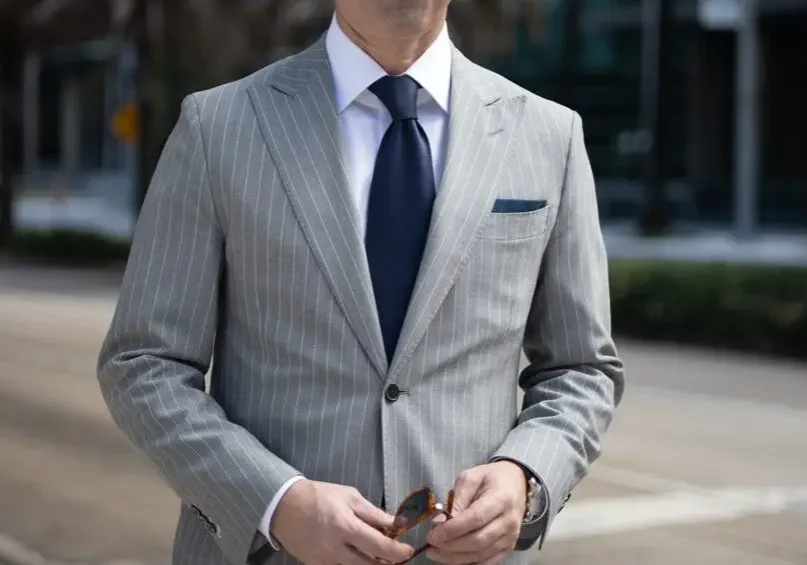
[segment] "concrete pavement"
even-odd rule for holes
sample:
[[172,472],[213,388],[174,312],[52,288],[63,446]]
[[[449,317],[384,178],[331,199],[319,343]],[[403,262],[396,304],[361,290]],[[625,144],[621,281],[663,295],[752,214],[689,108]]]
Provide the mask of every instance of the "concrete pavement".
[[[553,536],[534,562],[555,565],[587,564],[688,565],[806,565],[807,553],[807,365],[693,349],[623,342],[619,344],[629,372],[629,389],[605,444],[605,453],[557,522]],[[124,558],[150,564],[167,564],[178,500],[111,424],[94,379],[95,356],[112,312],[118,274],[0,266],[0,563],[39,565],[56,563],[109,564]]]

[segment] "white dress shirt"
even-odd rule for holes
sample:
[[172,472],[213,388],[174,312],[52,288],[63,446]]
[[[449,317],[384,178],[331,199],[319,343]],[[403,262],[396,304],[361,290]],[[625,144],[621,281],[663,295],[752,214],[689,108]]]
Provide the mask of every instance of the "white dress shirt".
[[[380,100],[367,88],[387,74],[376,62],[345,35],[334,17],[326,36],[326,48],[334,79],[336,109],[339,115],[344,159],[348,170],[351,193],[360,218],[362,238],[365,232],[370,189],[376,157],[383,136],[391,122],[390,114]],[[452,48],[445,25],[438,38],[405,74],[417,81],[421,86],[418,97],[418,119],[429,140],[435,177],[435,185],[439,186],[443,174],[449,109]],[[291,486],[303,477],[298,476],[288,481],[274,496],[261,522],[259,529],[277,551],[278,546],[269,533],[272,517],[279,502]]]

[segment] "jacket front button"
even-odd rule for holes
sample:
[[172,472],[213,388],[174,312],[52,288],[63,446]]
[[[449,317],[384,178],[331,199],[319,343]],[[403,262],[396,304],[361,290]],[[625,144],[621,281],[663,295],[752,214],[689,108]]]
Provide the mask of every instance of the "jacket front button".
[[391,404],[395,402],[399,399],[401,392],[399,387],[394,384],[390,384],[386,389],[384,395],[386,402]]

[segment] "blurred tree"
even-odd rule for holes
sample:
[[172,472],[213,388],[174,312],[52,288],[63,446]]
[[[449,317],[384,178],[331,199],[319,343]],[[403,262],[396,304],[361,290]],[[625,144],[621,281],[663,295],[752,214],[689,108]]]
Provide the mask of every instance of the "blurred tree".
[[0,247],[7,243],[13,229],[13,213],[14,179],[20,171],[20,162],[22,99],[22,67],[26,51],[43,49],[61,44],[91,39],[108,30],[109,13],[107,3],[100,3],[95,0],[0,0]]
[[[25,50],[78,42],[108,36],[132,42],[138,52],[137,101],[140,109],[139,172],[142,196],[162,144],[176,118],[181,100],[185,94],[242,76],[310,44],[328,27],[333,9],[332,0],[0,0],[0,33],[3,67],[0,87],[4,93],[2,105],[8,116],[20,116],[13,103],[21,88],[14,70],[19,67]],[[472,58],[487,54],[505,53],[515,48],[513,25],[522,22],[537,35],[543,32],[545,0],[453,0],[449,13],[449,24],[453,41]],[[4,229],[10,231],[10,215],[2,211],[11,206],[11,175],[6,173],[0,193],[0,239]],[[5,120],[2,139],[13,139],[13,120]],[[9,156],[5,166],[10,166],[13,161]]]
[[22,64],[21,45],[22,38],[19,33],[19,24],[22,14],[19,3],[7,2],[0,4],[0,246],[6,244],[13,228],[13,180],[17,173],[15,147],[19,145],[19,97]]
[[[141,102],[145,123],[141,152],[144,156],[141,169],[142,174],[154,167],[157,157],[149,148],[159,147],[176,119],[183,94],[244,76],[271,62],[305,48],[327,29],[333,13],[333,0],[189,0],[182,2],[167,0],[117,0],[135,2],[136,37],[141,55]],[[514,25],[521,21],[537,37],[543,34],[546,0],[453,0],[449,13],[449,24],[453,41],[470,57],[511,52],[515,47]],[[149,179],[142,177],[141,196]],[[152,88],[142,85],[152,80]]]
[[[329,25],[333,10],[333,0],[190,0],[184,3],[182,17],[172,18],[176,27],[170,36],[181,37],[182,65],[190,67],[205,68],[200,80],[216,82],[259,68],[272,61],[300,50],[315,40]],[[449,14],[449,23],[453,39],[462,50],[471,57],[500,52],[506,52],[515,47],[511,24],[523,20],[531,30],[539,34],[543,25],[546,0],[453,0]]]

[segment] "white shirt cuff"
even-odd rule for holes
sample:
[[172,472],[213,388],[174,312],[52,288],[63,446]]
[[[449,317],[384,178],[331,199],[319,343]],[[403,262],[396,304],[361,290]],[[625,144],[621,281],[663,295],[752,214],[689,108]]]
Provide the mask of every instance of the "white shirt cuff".
[[259,530],[261,534],[265,536],[274,550],[279,552],[280,548],[278,542],[271,536],[270,529],[273,515],[279,503],[290,487],[298,481],[303,479],[303,476],[295,476],[282,485],[270,502],[269,506],[261,521]]

